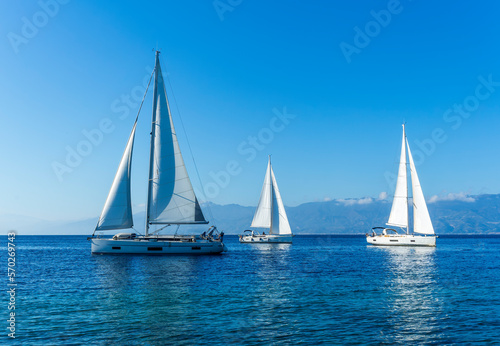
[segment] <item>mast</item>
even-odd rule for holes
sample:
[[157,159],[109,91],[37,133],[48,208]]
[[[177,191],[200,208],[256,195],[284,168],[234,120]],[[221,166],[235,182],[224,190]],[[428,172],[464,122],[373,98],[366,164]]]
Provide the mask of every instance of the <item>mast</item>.
[[157,93],[158,93],[157,87],[158,81],[158,73],[159,57],[160,51],[156,50],[155,53],[155,67],[154,69],[155,73],[155,77],[153,97],[152,125],[151,135],[150,152],[150,161],[148,185],[148,190],[146,211],[146,215],[145,236],[148,236],[149,226],[149,206],[151,202],[152,190],[153,179],[154,147],[154,143],[156,124]]
[[[274,190],[272,182],[272,174],[271,155],[269,155],[268,158],[269,166],[270,170],[269,171],[271,185],[270,183],[270,191],[269,195],[270,199],[270,223],[269,234],[272,234],[273,228],[273,221],[274,205],[273,201],[275,192],[274,191]],[[279,229],[278,232],[279,234]]]
[[[409,230],[410,226],[409,221],[409,211],[410,207],[409,205],[409,201],[408,178],[406,181],[406,186],[407,206],[407,223],[406,221],[407,227],[407,235],[409,235]],[[406,134],[405,129],[405,124],[404,122],[402,126],[403,128],[403,141],[406,142],[407,142]],[[405,162],[406,167],[405,165],[406,173],[408,170],[408,162]],[[405,159],[407,154],[405,152]],[[412,205],[413,203],[413,198],[412,200]]]

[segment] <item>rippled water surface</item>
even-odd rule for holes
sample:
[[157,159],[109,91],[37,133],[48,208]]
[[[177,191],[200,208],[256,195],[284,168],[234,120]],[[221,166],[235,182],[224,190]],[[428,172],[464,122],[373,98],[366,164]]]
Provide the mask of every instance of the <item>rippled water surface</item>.
[[[296,236],[293,245],[239,244],[234,236],[224,237],[230,252],[221,255],[209,256],[92,256],[85,236],[17,236],[17,250],[17,337],[13,343],[26,344],[131,344],[136,345],[187,344],[331,344],[443,344],[492,343],[500,341],[500,236],[470,237],[440,237],[437,248],[375,247],[366,245],[364,237],[350,236]],[[0,259],[6,265],[6,249],[4,240]],[[7,319],[7,294],[2,314]],[[8,341],[5,332],[1,339]]]

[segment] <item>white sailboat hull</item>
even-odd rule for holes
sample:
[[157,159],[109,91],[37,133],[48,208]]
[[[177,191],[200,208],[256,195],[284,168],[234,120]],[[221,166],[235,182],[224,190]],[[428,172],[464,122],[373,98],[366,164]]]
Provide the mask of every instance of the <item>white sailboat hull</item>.
[[436,247],[436,240],[437,236],[428,236],[412,235],[400,234],[398,235],[378,235],[372,236],[368,235],[366,238],[368,243],[373,245],[380,246],[425,246]]
[[220,241],[188,241],[190,238],[169,241],[165,241],[154,239],[137,239],[131,240],[91,238],[91,250],[92,254],[140,254],[165,255],[172,254],[179,255],[218,254],[227,251],[227,247]]
[[293,235],[292,234],[284,235],[276,235],[272,234],[266,235],[257,235],[253,234],[255,235],[242,235],[239,239],[240,243],[292,243],[292,239]]

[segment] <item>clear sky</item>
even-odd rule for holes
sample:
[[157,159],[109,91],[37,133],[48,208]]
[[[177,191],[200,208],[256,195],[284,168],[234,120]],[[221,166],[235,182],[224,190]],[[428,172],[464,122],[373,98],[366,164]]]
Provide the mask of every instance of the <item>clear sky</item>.
[[[83,219],[99,215],[130,132],[143,90],[154,64],[154,47],[161,49],[163,70],[173,87],[167,90],[181,147],[195,188],[201,190],[181,123],[181,118],[204,186],[210,187],[198,198],[220,204],[257,205],[268,157],[272,153],[273,166],[285,205],[291,206],[315,200],[378,197],[381,192],[394,193],[390,177],[396,174],[401,140],[401,122],[407,122],[407,133],[427,199],[454,194],[500,193],[499,131],[500,127],[500,3],[493,1],[341,1],[257,0],[109,1],[43,0],[39,1],[2,1],[0,5],[0,161],[0,214],[17,214],[51,220]],[[151,111],[150,96],[146,101],[139,121],[133,164],[133,201],[136,212],[144,210]]]

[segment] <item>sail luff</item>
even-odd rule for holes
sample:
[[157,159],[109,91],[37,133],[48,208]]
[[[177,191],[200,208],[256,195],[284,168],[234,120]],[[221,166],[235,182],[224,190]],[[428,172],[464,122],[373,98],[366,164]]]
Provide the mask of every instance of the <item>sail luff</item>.
[[398,175],[394,197],[390,215],[388,220],[387,225],[395,226],[399,227],[408,228],[408,193],[407,170],[406,156],[405,135],[405,129],[403,124],[403,132],[402,143],[399,167],[398,171]]
[[272,180],[273,174],[272,166],[271,161],[271,156],[270,154],[268,158],[269,174],[269,178],[270,182],[269,187],[270,192],[269,196],[270,214],[269,212],[270,223],[269,230],[269,234],[275,234],[275,229],[278,229],[278,234],[279,232],[279,213],[277,218],[275,213],[278,213],[278,209],[276,203],[276,197],[273,182]]
[[413,232],[417,233],[433,235],[435,234],[431,219],[428,210],[418,176],[411,153],[410,148],[408,142],[406,142],[408,153],[410,165],[411,179],[412,183],[413,203],[413,217],[414,221]]
[[107,198],[95,230],[97,231],[121,229],[129,228],[133,227],[133,220],[131,202],[130,180],[131,176],[131,163],[137,120],[136,119],[116,173]]

